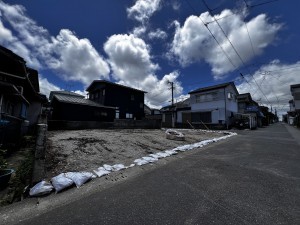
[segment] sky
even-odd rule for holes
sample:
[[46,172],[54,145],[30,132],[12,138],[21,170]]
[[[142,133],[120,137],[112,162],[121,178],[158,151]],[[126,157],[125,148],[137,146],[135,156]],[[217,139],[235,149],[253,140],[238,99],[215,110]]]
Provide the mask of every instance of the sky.
[[288,101],[292,99],[290,92],[290,84],[300,84],[300,61],[299,57],[300,47],[300,32],[297,18],[300,1],[266,0],[109,0],[42,0],[10,0],[4,1],[0,0],[0,44],[24,58],[28,66],[39,71],[41,93],[49,95],[50,91],[67,90],[86,95],[85,90],[93,80],[103,79],[146,91],[145,103],[152,107],[158,108],[171,104],[171,83],[173,81],[175,102],[186,99],[190,91],[203,87],[234,81],[240,94],[250,92],[253,99],[262,105],[267,106],[280,115],[289,110]]

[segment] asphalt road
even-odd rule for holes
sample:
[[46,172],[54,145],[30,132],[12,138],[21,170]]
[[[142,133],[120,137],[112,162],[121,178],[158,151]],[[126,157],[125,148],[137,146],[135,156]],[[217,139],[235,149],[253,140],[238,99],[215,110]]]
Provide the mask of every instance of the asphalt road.
[[22,224],[38,225],[57,224],[190,224],[300,224],[300,132],[281,124],[276,124],[271,126],[251,131],[241,131],[238,136],[213,144],[200,151],[196,151],[183,157],[144,173],[142,176],[135,177],[117,185],[46,213],[22,222]]

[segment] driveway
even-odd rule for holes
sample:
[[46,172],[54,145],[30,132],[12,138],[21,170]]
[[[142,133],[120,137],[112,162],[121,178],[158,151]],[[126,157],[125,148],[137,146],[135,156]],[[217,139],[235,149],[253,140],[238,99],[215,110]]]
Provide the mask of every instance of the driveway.
[[[155,166],[151,169],[147,170],[141,175],[135,176],[109,188],[91,194],[70,203],[36,215],[30,219],[21,222],[20,224],[117,224],[300,224],[300,144],[297,138],[300,134],[298,130],[279,123],[268,127],[252,131],[240,131],[238,136],[213,144],[201,149],[185,153],[181,156],[162,165]],[[144,167],[151,167],[151,164]]]

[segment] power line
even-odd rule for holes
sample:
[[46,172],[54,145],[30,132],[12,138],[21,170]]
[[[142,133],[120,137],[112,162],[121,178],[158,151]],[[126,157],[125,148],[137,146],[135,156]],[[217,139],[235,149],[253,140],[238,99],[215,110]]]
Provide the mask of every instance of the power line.
[[[201,16],[199,16],[199,18],[204,25],[206,27],[210,34],[216,42],[224,54],[226,56],[228,60],[232,65],[234,69],[235,71],[237,67],[235,65],[230,58],[221,45],[212,32],[209,28],[207,24],[202,20]],[[194,12],[196,14],[198,14],[194,8],[193,7],[188,0],[186,0],[186,1],[191,8]]]
[[247,7],[252,8],[267,4],[278,1],[280,0],[270,0],[272,1],[268,1],[261,3],[253,5],[248,5],[246,2]]
[[[232,47],[237,56],[238,56],[244,67],[246,67],[246,65],[242,58],[232,43],[229,38],[220,24],[216,19],[214,15],[211,14],[211,10],[207,4],[205,0],[202,0],[203,4],[205,5],[208,10],[210,15],[214,18],[214,22],[215,21],[222,32]],[[264,93],[259,85],[256,80],[254,76],[253,77],[253,78],[255,82],[255,83],[258,87],[261,92],[269,104],[270,104],[270,102],[267,97]],[[245,77],[240,73],[243,78]],[[249,82],[245,79],[247,83]]]

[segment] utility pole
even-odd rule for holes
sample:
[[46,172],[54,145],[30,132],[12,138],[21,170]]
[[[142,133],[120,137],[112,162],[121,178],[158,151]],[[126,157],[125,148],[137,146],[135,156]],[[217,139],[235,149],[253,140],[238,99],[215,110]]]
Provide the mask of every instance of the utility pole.
[[174,82],[170,82],[170,81],[167,83],[171,84],[172,99],[171,114],[172,112],[172,126],[174,129],[175,125],[175,120],[174,116],[175,118],[174,114],[175,114],[174,110],[173,106],[174,108]]
[[174,83],[172,82],[168,82],[171,84],[172,98],[172,107],[174,104]]

